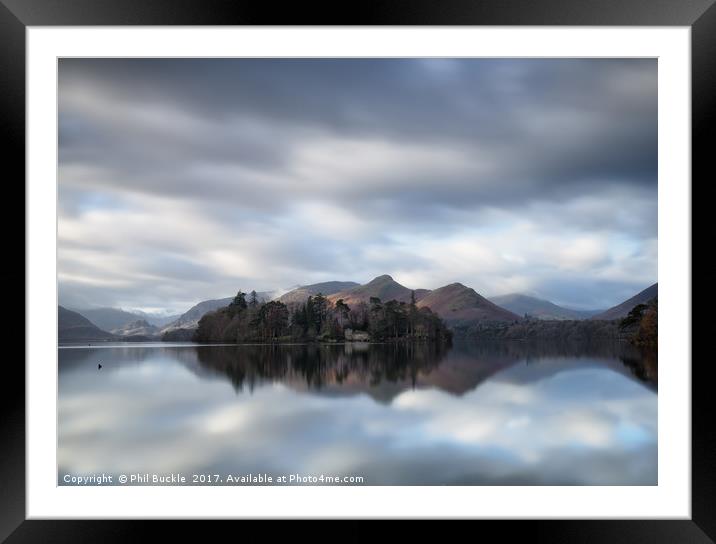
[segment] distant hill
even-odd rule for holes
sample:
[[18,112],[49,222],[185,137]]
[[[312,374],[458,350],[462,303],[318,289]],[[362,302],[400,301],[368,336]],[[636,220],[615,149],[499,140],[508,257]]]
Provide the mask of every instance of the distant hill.
[[145,320],[151,325],[162,327],[180,317],[180,314],[162,316],[139,311],[129,311],[119,308],[104,307],[100,308],[89,308],[85,309],[73,308],[72,310],[86,317],[100,328],[109,331],[122,328],[133,322],[140,320]]
[[166,315],[155,314],[137,311],[133,312],[140,316],[140,318],[146,321],[151,325],[162,328],[172,322],[179,318],[182,314]]
[[200,319],[207,313],[230,304],[234,297],[228,297],[226,298],[209,300],[200,302],[189,309],[176,320],[163,328],[162,332],[183,328],[188,329],[196,328]]
[[455,283],[433,290],[417,302],[417,307],[428,307],[442,318],[448,325],[463,324],[486,321],[507,322],[519,320],[519,316],[497,305],[480,295],[473,289],[467,287],[460,283]]
[[316,284],[301,286],[290,291],[275,299],[285,304],[301,303],[305,303],[309,296],[314,296],[320,293],[326,296],[357,287],[361,284],[349,281],[330,281]]
[[658,283],[655,283],[629,299],[603,312],[592,317],[593,320],[608,320],[621,319],[627,316],[632,309],[639,304],[645,304],[658,297]]
[[[392,300],[404,302],[410,302],[412,290],[395,281],[390,275],[383,275],[377,277],[365,285],[361,285],[345,290],[337,292],[327,297],[331,302],[335,302],[340,299],[350,306],[362,302],[368,303],[371,297],[379,298],[384,302]],[[423,289],[415,289],[415,295],[417,301],[426,295],[430,291]]]
[[[519,316],[494,304],[471,289],[459,283],[455,283],[432,291],[425,289],[418,289],[414,290],[417,307],[427,307],[440,316],[446,323],[451,324],[466,322],[470,323],[478,321],[512,321],[520,319]],[[371,297],[379,298],[384,302],[392,300],[409,303],[411,299],[412,290],[398,283],[390,275],[382,275],[365,284],[332,294],[327,297],[333,303],[340,299],[350,306],[362,302],[369,303]]]
[[113,334],[121,336],[143,336],[150,337],[158,335],[160,330],[157,326],[152,325],[145,320],[141,319],[128,324],[127,324],[120,328],[111,330]]
[[538,319],[553,320],[574,320],[587,319],[604,310],[589,310],[585,311],[575,310],[559,306],[549,301],[526,295],[516,293],[495,297],[491,297],[489,300],[497,305],[510,311],[520,316],[529,315]]
[[80,342],[103,341],[113,340],[117,337],[99,328],[85,317],[78,313],[58,305],[58,338],[59,342]]
[[[192,307],[178,318],[161,329],[162,334],[163,333],[177,329],[193,329],[197,328],[199,320],[207,313],[229,305],[233,301],[234,296],[225,298],[208,300],[199,303]],[[272,294],[264,291],[256,294],[259,302],[270,300]]]
[[85,317],[101,329],[108,331],[120,328],[127,324],[142,318],[139,314],[126,311],[122,309],[107,307],[102,308],[76,309],[72,310]]

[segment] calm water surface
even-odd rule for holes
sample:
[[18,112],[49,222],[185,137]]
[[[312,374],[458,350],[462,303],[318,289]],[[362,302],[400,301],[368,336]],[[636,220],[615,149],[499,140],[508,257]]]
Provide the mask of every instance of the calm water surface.
[[656,362],[624,346],[527,346],[520,344],[477,345],[463,342],[448,349],[432,345],[224,346],[133,344],[60,347],[59,352],[59,402],[58,484],[65,486],[64,475],[121,474],[183,474],[191,485],[192,474],[235,475],[362,476],[364,485],[657,485],[657,407]]

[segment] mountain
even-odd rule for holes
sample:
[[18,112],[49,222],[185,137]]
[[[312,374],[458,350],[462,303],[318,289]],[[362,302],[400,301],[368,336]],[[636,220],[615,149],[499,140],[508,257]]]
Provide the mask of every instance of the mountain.
[[639,304],[645,304],[658,297],[658,283],[655,283],[629,299],[601,313],[591,317],[591,319],[598,320],[608,320],[621,319],[627,316],[632,309]]
[[592,310],[582,311],[561,307],[549,301],[517,293],[494,297],[488,299],[493,303],[518,315],[523,316],[527,314],[540,319],[551,320],[576,320],[587,319],[603,310]]
[[110,331],[116,329],[120,329],[137,320],[145,320],[151,325],[162,327],[175,320],[181,315],[161,315],[138,311],[129,311],[119,308],[103,307],[101,308],[74,309],[72,310],[84,316],[97,325],[101,329]]
[[300,286],[280,296],[276,300],[285,304],[300,303],[305,303],[309,296],[313,296],[320,293],[325,296],[331,295],[335,293],[351,289],[360,285],[359,283],[348,281],[331,281],[329,282],[318,283],[310,285]]
[[[511,321],[520,320],[519,316],[498,306],[481,296],[472,289],[458,283],[455,283],[432,291],[425,289],[418,289],[414,290],[417,307],[428,307],[449,324],[480,321]],[[383,302],[394,300],[408,303],[411,299],[412,290],[398,283],[390,275],[383,275],[377,277],[368,283],[332,294],[327,297],[332,303],[340,299],[350,306],[362,302],[369,303],[371,297],[379,298]]]
[[131,322],[144,318],[141,315],[116,308],[105,307],[103,308],[75,309],[73,310],[85,317],[101,329],[108,331],[120,328]]
[[[199,320],[207,313],[229,305],[233,301],[234,297],[227,297],[227,298],[207,300],[199,303],[192,307],[178,318],[161,329],[161,332],[166,332],[178,329],[195,329],[198,325]],[[256,294],[259,302],[270,300],[272,294],[268,292],[261,292]]]
[[138,336],[138,335],[150,337],[159,334],[160,330],[157,326],[152,325],[145,320],[141,319],[128,324],[127,324],[120,328],[114,329],[110,332],[120,336]]
[[100,329],[85,317],[78,313],[58,305],[58,338],[59,342],[79,342],[102,341],[107,341],[115,339],[114,335]]
[[[327,297],[331,302],[335,302],[340,299],[350,306],[363,302],[368,303],[371,297],[375,297],[380,299],[384,302],[392,300],[406,302],[410,302],[412,290],[398,283],[390,275],[383,275],[377,277],[365,285],[361,285],[345,290],[334,293]],[[415,294],[416,300],[419,300],[426,295],[430,291],[423,289],[416,289]]]
[[161,328],[178,319],[182,315],[180,314],[166,315],[150,313],[146,312],[138,311],[133,312],[138,315],[140,319],[144,320],[151,325]]
[[161,332],[163,332],[175,329],[179,329],[183,328],[187,329],[196,328],[200,319],[207,313],[230,304],[234,297],[228,297],[221,299],[214,299],[200,302],[192,307],[173,322],[164,327]]
[[471,323],[479,321],[492,321],[509,322],[519,320],[520,316],[498,306],[480,295],[474,290],[459,283],[455,283],[433,290],[417,302],[417,307],[428,307],[450,325]]

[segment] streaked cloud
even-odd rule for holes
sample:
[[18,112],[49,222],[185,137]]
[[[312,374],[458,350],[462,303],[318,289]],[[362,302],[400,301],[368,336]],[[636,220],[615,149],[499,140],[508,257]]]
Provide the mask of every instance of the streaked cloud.
[[199,300],[227,296],[239,289],[271,290],[331,279],[365,281],[385,272],[413,287],[433,288],[459,280],[488,296],[523,290],[575,307],[607,307],[656,281],[657,155],[657,64],[645,59],[61,59],[59,71],[59,273],[61,302],[71,306],[103,305],[183,309]]

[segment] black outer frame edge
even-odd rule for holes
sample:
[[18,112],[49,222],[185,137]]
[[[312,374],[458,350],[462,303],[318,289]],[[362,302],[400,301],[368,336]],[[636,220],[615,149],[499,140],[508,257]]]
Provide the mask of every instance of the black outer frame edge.
[[[693,213],[694,194],[698,179],[701,188],[716,178],[713,153],[713,143],[716,139],[716,4],[712,4],[709,9],[696,20],[692,27],[692,192],[691,198],[692,206],[692,293],[697,279],[693,273],[696,257],[703,258],[694,251],[694,234],[707,234],[704,238],[713,242],[714,236],[713,221],[707,225],[702,223],[699,228],[694,228]],[[713,407],[707,365],[692,365],[692,518],[712,539],[716,540],[716,451],[716,429],[713,422]],[[709,334],[704,320],[695,320],[692,306],[692,329],[700,328],[702,337]],[[693,335],[692,331],[692,354],[693,350]]]
[[[419,25],[587,25],[692,26],[692,179],[714,179],[710,143],[716,139],[716,104],[716,7],[713,0],[633,0],[626,1],[542,0],[538,4],[524,0],[452,1],[435,4],[421,0],[406,2],[362,2],[360,10],[329,13],[313,5],[276,6],[225,1],[164,0],[111,2],[106,0],[0,0],[0,108],[3,113],[0,131],[13,176],[5,179],[25,178],[25,26],[62,25],[332,24]],[[557,542],[714,542],[716,526],[714,497],[716,493],[716,436],[710,419],[705,369],[692,367],[692,520],[512,521],[508,523],[490,522],[504,538],[526,536],[531,540]],[[122,540],[151,535],[154,530],[168,531],[167,524],[155,521],[25,521],[25,376],[22,366],[6,363],[6,383],[24,386],[9,388],[0,397],[0,416],[3,451],[0,466],[0,541],[12,533],[7,542],[75,542],[79,540]],[[23,253],[22,266],[5,267],[0,273],[3,286],[25,281],[24,237],[7,236],[6,245]],[[17,219],[9,213],[0,214],[6,234],[17,231]],[[191,536],[198,525],[184,521],[177,526],[184,536]],[[17,316],[5,317],[7,328],[17,327]],[[25,203],[24,189],[12,182],[7,185],[18,192]],[[12,288],[9,293],[19,305],[20,291]],[[205,538],[205,524],[196,534]],[[352,538],[361,532],[357,525]]]
[[690,26],[714,0],[538,0],[441,0],[363,0],[350,6],[335,2],[299,2],[213,0],[47,0],[2,0],[25,25],[245,25],[311,25],[320,24],[353,25],[608,25]]
[[[14,254],[15,260],[0,268],[0,285],[6,287],[5,293],[14,315],[2,314],[2,331],[17,330],[20,317],[25,329],[25,289],[20,290],[19,285],[25,286],[25,143],[25,29],[23,24],[0,2],[0,148],[3,152],[3,176],[5,194],[3,211],[0,215],[0,227],[5,234],[6,252]],[[25,519],[25,366],[19,363],[18,351],[25,361],[25,345],[16,340],[16,345],[22,346],[13,356],[7,357],[2,361],[4,390],[0,396],[0,446],[0,541]],[[21,210],[23,232],[20,236],[17,215],[9,212],[13,209]]]

